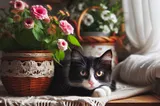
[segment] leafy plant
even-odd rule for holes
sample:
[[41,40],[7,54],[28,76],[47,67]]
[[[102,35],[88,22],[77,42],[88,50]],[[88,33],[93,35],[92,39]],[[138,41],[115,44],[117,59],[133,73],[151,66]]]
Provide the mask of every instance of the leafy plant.
[[[31,7],[25,2],[21,0],[12,0],[8,3],[10,3],[10,8],[6,10],[4,9],[0,9],[2,10],[4,14],[0,16],[0,50],[7,52],[9,51],[26,50],[49,50],[53,52],[53,58],[58,62],[64,59],[65,55],[65,51],[69,48],[70,48],[70,45],[80,46],[79,42],[73,34],[74,34],[74,29],[70,23],[69,24],[67,20],[65,20],[68,16],[68,12],[61,11],[57,14],[59,18],[53,15],[49,14],[51,12],[52,8],[50,5],[46,5],[45,7],[41,5],[32,5]],[[61,13],[63,12],[64,14]]]
[[100,32],[104,32],[109,35],[112,35],[112,33],[119,33],[122,22],[123,24],[124,19],[122,9],[122,5],[121,0],[115,0],[117,1],[109,0],[76,0],[75,2],[74,0],[72,4],[68,6],[68,8],[71,13],[71,17],[76,20],[78,20],[79,17],[83,11],[87,8],[89,8],[93,6],[97,6],[101,8],[102,9],[96,9],[98,10],[92,9],[86,13],[83,19],[81,26],[81,31],[86,32],[91,32],[95,31]]

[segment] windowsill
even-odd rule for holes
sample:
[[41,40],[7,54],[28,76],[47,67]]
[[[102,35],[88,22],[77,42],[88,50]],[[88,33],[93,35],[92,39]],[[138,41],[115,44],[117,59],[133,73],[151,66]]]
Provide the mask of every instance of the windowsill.
[[123,105],[128,106],[152,106],[156,105],[159,106],[160,104],[160,95],[159,97],[153,94],[143,94],[145,95],[141,95],[132,97],[125,99],[111,101],[106,105],[109,106],[125,106]]

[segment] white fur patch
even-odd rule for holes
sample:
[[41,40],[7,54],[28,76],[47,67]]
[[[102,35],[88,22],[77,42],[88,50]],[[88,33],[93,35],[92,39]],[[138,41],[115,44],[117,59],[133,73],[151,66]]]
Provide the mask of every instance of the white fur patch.
[[100,88],[95,89],[92,95],[92,97],[104,97],[112,95],[111,94],[111,89],[107,86],[103,86]]

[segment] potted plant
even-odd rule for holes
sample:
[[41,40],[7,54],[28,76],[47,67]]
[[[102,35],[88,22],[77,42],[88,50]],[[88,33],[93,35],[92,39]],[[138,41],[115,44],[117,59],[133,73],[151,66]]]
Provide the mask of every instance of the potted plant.
[[48,87],[54,74],[54,67],[53,60],[59,63],[59,61],[63,60],[65,56],[65,51],[68,50],[70,45],[80,46],[79,42],[73,34],[74,33],[74,29],[71,24],[66,21],[65,18],[69,13],[64,14],[58,13],[58,18],[54,16],[49,14],[52,8],[48,5],[44,6],[40,5],[34,5],[30,6],[25,2],[21,0],[12,0],[8,3],[10,3],[10,7],[7,12],[3,9],[1,9],[4,13],[0,19],[0,50],[4,52],[3,54],[2,61],[0,68],[2,82],[9,94],[13,95],[24,96],[36,95],[40,95],[44,94]]
[[[80,17],[82,18],[81,21],[81,32],[83,33],[82,36],[91,36],[89,35],[96,36],[111,36],[114,34],[120,35],[118,33],[120,30],[121,24],[122,24],[124,19],[123,18],[122,5],[121,0],[115,0],[117,1],[109,0],[108,1],[104,0],[93,1],[91,0],[79,0],[74,2],[67,8],[69,9],[71,13],[71,17],[76,20],[80,19]],[[94,32],[94,35],[90,34],[90,32]],[[98,32],[104,32],[100,34]]]
[[113,57],[117,58],[116,57],[116,53],[114,49],[114,46],[116,41],[121,34],[122,36],[121,26],[123,22],[123,15],[121,3],[121,0],[115,0],[117,1],[109,0],[79,0],[75,2],[72,3],[74,4],[69,5],[68,9],[69,9],[71,13],[71,17],[76,20],[77,20],[77,35],[80,41],[81,42],[86,55],[91,56],[89,55],[95,56],[99,56],[103,54],[107,49],[112,49],[113,55]]

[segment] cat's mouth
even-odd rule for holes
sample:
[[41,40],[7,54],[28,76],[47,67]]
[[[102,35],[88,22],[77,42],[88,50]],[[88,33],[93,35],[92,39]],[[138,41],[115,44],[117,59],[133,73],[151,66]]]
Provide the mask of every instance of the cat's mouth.
[[97,88],[93,86],[95,85],[90,85],[90,89],[94,89]]
[[88,84],[83,84],[83,88],[84,87],[89,90],[92,90],[98,87],[99,86],[95,84],[91,84],[87,83]]
[[88,84],[89,85],[84,85],[85,88],[89,90],[94,90],[92,89],[98,88],[96,86]]

